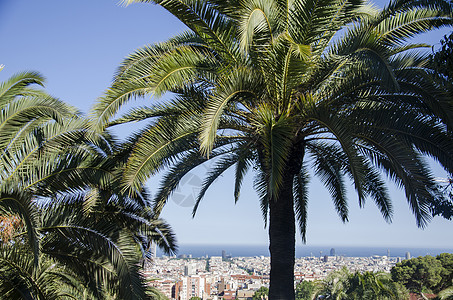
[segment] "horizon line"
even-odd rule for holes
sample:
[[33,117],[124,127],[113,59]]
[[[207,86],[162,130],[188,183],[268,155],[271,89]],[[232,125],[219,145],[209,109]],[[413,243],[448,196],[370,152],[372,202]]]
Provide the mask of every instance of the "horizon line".
[[[453,246],[434,246],[412,245],[339,245],[333,244],[329,245],[325,244],[301,245],[296,244],[296,248],[305,247],[312,247],[343,248],[349,247],[350,248],[400,248],[426,249],[449,249],[453,250]],[[249,244],[229,243],[195,243],[191,242],[189,243],[179,243],[178,246],[202,246],[221,247],[225,246],[226,247],[238,247],[236,246],[245,247],[249,246],[262,247],[268,247],[268,244],[257,244],[253,243]]]

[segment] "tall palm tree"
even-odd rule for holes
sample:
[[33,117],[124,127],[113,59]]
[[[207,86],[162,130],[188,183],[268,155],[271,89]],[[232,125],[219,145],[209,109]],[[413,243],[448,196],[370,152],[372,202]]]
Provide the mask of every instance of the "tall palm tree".
[[29,72],[16,75],[0,84],[0,230],[0,282],[2,299],[71,299],[152,299],[139,266],[148,254],[151,242],[155,242],[168,253],[175,251],[175,239],[170,227],[154,215],[150,207],[149,197],[144,189],[137,190],[133,198],[119,192],[117,171],[124,162],[121,153],[116,153],[115,141],[106,134],[95,134],[87,130],[89,124],[75,109],[35,88],[36,84],[43,85],[43,77],[36,73]]
[[[264,221],[269,223],[271,266],[270,299],[294,299],[293,279],[296,221],[305,241],[307,206],[307,182],[310,173],[319,176],[331,194],[337,213],[345,223],[348,219],[345,177],[353,182],[361,207],[367,197],[373,199],[385,219],[390,222],[392,217],[392,206],[382,174],[386,175],[404,189],[409,204],[420,227],[427,225],[437,189],[424,156],[432,157],[451,174],[453,170],[451,129],[452,123],[451,99],[431,80],[435,75],[429,64],[429,56],[421,48],[429,45],[407,43],[416,34],[452,24],[452,3],[444,0],[391,1],[384,9],[378,10],[360,0],[295,0],[291,1],[259,0],[242,1],[236,0],[129,0],[124,3],[145,2],[159,4],[182,21],[190,30],[163,43],[147,46],[130,55],[121,65],[111,86],[92,111],[93,127],[98,130],[117,124],[147,119],[151,122],[124,145],[131,151],[124,170],[123,191],[132,193],[151,176],[165,167],[170,168],[155,199],[155,211],[159,212],[184,175],[201,164],[211,160],[213,166],[207,175],[194,208],[194,214],[207,189],[226,169],[235,168],[234,200],[238,200],[242,182],[247,171],[255,170],[255,188],[259,195]],[[174,96],[171,101],[133,110],[121,118],[112,119],[119,108],[133,98],[148,95],[159,96],[170,91]]]

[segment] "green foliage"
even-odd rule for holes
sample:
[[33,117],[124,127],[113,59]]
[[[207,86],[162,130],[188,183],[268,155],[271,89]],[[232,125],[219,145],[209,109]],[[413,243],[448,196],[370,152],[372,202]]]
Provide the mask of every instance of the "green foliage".
[[436,69],[437,70],[444,75],[449,77],[450,79],[453,78],[453,31],[449,36],[445,35],[441,42],[441,47],[438,51],[434,53],[434,57],[433,58]]
[[392,268],[391,273],[393,280],[397,281],[404,285],[410,290],[419,293],[423,291],[430,290],[437,292],[448,287],[452,286],[452,259],[453,255],[444,253],[436,257],[428,256],[414,258],[397,264]]
[[435,290],[440,291],[438,290],[443,290],[448,288],[453,287],[453,254],[449,253],[443,253],[436,256],[436,259],[441,262],[442,268],[441,275],[442,279],[440,283],[436,286]]
[[439,292],[438,295],[438,299],[441,300],[452,300],[453,298],[453,286]]
[[295,293],[296,295],[296,300],[312,300],[315,290],[316,286],[314,282],[308,281],[303,281],[298,284],[297,284]]
[[258,300],[267,299],[267,298],[269,294],[269,289],[266,287],[262,286],[255,292],[253,296],[253,300]]
[[199,297],[192,297],[188,300],[203,300]]
[[[87,121],[77,114],[76,110],[32,86],[44,83],[41,75],[34,73],[21,73],[0,84],[0,231],[2,231],[0,243],[0,299],[10,300],[15,299],[153,299],[153,292],[146,284],[140,269],[152,241],[169,253],[175,250],[175,240],[170,227],[152,213],[146,190],[138,189],[135,197],[124,194],[119,187],[118,170],[122,164],[122,155],[114,153],[114,140],[107,134],[96,134],[88,131]],[[4,234],[11,224],[19,224],[14,230]]]
[[392,280],[390,274],[380,272],[376,273],[372,272],[359,273],[361,272],[350,273],[346,268],[328,274],[328,277],[320,282],[315,290],[314,297],[309,299],[315,299],[319,296],[331,299],[344,300],[355,300],[366,299],[371,300],[375,299],[386,300],[397,300],[408,299],[409,295],[406,289],[400,284]]
[[[441,48],[433,54],[432,58],[434,67],[434,72],[433,76],[436,81],[450,97],[453,97],[453,31],[448,37],[447,35],[440,41],[441,45]],[[447,194],[448,197],[437,202],[432,209],[433,215],[440,215],[445,218],[451,220],[453,217],[453,181],[448,178],[448,185],[444,188],[443,192]]]

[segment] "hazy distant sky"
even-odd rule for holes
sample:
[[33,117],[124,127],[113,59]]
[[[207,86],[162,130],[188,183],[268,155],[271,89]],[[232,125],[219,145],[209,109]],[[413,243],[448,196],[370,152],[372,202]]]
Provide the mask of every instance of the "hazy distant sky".
[[[54,0],[0,0],[0,63],[6,66],[0,74],[0,82],[20,71],[33,70],[41,72],[47,79],[46,89],[49,93],[77,107],[85,113],[108,86],[117,67],[124,57],[136,49],[147,44],[160,42],[184,30],[184,25],[158,6],[150,4],[136,4],[126,7],[119,6],[117,0],[80,0],[76,1]],[[364,209],[358,209],[357,196],[351,191],[350,200],[350,221],[344,225],[335,213],[328,193],[314,177],[311,182],[307,241],[309,245],[363,246],[442,247],[453,248],[453,222],[436,217],[425,230],[418,229],[402,192],[390,183],[394,207],[393,224],[386,224],[372,200],[367,202]],[[197,190],[206,169],[202,167],[185,180],[182,189],[168,204],[162,215],[173,227],[181,244],[267,244],[268,239],[253,186],[253,175],[246,178],[239,203],[234,206],[232,174],[228,173],[216,182],[207,194],[195,218],[191,219],[191,197]],[[439,45],[439,40],[449,29],[434,34],[424,35],[422,41]],[[150,178],[149,186],[153,192],[158,185],[158,178]],[[148,98],[135,103],[142,104],[157,100]],[[381,0],[374,3],[382,7],[387,1]],[[121,136],[127,131],[121,128]],[[299,237],[296,243],[301,244]]]

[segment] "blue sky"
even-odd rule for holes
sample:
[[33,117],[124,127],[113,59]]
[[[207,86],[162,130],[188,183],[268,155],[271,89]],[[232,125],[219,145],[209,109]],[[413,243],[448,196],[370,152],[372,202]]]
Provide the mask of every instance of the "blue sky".
[[[82,112],[87,113],[93,103],[108,86],[117,67],[125,56],[141,46],[162,41],[184,30],[183,26],[173,17],[159,7],[151,4],[136,4],[126,7],[119,6],[117,0],[83,0],[73,1],[51,0],[0,0],[0,63],[6,66],[0,74],[0,82],[20,71],[33,70],[41,72],[47,79],[46,89],[51,94],[79,108]],[[344,225],[335,213],[328,193],[314,177],[311,181],[308,228],[308,245],[408,247],[444,247],[453,249],[453,222],[436,217],[424,231],[417,228],[404,196],[393,184],[389,185],[394,205],[394,216],[392,225],[386,223],[373,203],[369,200],[363,209],[358,209],[357,198],[352,191],[350,195],[350,221]],[[234,205],[232,175],[227,173],[209,191],[200,207],[196,217],[192,220],[190,204],[206,169],[201,167],[185,179],[181,189],[169,202],[162,215],[172,225],[181,244],[267,244],[267,233],[263,223],[256,195],[253,189],[253,177],[249,176],[245,182],[239,203]],[[424,35],[422,41],[438,45],[441,38],[448,30]],[[151,193],[158,185],[158,177],[149,179]],[[148,98],[135,103],[140,104],[158,100]],[[387,1],[374,1],[379,6],[384,5]],[[297,244],[302,245],[299,238]],[[123,128],[121,134],[126,134]]]

